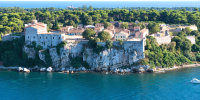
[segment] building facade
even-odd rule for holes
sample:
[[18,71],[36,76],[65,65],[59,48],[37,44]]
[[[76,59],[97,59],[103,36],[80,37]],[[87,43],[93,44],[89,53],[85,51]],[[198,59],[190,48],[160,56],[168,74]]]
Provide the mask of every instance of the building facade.
[[144,38],[149,35],[149,30],[147,29],[144,29],[140,30],[140,31],[135,33],[135,38]]
[[58,44],[65,40],[65,34],[63,33],[51,33],[47,32],[47,25],[42,23],[40,23],[35,20],[33,20],[32,23],[27,25],[26,23],[25,28],[25,41],[27,44],[31,44],[33,41],[36,42],[37,45],[41,45],[44,48],[48,48],[52,46],[57,46],[57,44]]
[[116,41],[119,40],[123,40],[124,41],[128,38],[129,34],[127,32],[123,31],[119,32],[121,33],[116,33],[115,36],[114,36]]

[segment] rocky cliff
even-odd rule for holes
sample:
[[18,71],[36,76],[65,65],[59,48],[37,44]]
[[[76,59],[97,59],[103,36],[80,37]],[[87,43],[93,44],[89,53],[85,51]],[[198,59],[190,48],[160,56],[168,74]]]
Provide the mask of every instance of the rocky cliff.
[[[100,54],[94,53],[92,48],[84,47],[84,44],[87,44],[87,42],[83,41],[82,42],[68,43],[64,47],[60,49],[60,54],[57,53],[57,49],[55,48],[51,48],[49,49],[49,53],[51,57],[52,61],[52,67],[70,67],[70,62],[73,57],[79,56],[83,57],[83,61],[85,61],[88,63],[92,70],[109,70],[107,69],[113,70],[119,67],[126,66],[131,66],[139,60],[144,58],[143,49],[144,51],[143,41],[136,42],[132,42],[128,41],[124,42],[123,43],[121,46],[117,45],[118,46],[114,45],[114,47],[110,49],[104,49]],[[39,58],[45,62],[45,55],[41,52],[43,51],[39,51]],[[25,50],[30,57],[33,57],[30,55],[34,55],[33,54],[29,52],[32,52],[32,49],[25,48]]]
[[127,48],[129,49],[120,48],[116,49],[117,48],[106,49],[98,54],[94,53],[93,50],[94,49],[86,48],[84,53],[83,54],[83,61],[89,62],[88,63],[93,70],[109,70],[107,69],[113,70],[119,67],[126,66],[130,66],[137,62],[138,60],[143,59],[144,56],[142,52],[142,54],[133,47],[131,46]]

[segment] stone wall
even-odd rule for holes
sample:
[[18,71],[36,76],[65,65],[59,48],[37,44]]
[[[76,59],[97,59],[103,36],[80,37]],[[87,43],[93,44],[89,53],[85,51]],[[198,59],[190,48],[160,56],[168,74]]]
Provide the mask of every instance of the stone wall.
[[9,34],[5,35],[2,36],[2,41],[11,41],[15,39],[22,37],[20,36],[12,36]]

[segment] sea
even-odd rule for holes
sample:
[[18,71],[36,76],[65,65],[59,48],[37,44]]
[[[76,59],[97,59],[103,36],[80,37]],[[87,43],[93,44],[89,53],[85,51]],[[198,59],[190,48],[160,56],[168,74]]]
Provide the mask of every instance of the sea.
[[200,67],[195,68],[186,68],[178,70],[170,71],[163,73],[142,73],[120,74],[113,74],[91,73],[85,73],[69,74],[54,72],[33,72],[27,73],[11,71],[7,71],[1,70],[0,73],[0,100],[199,100],[200,96],[200,84],[194,84],[190,83],[191,78],[196,78],[200,79],[200,72],[199,74]]
[[65,7],[73,5],[73,7],[82,7],[82,5],[87,5],[89,7],[91,4],[94,7],[101,8],[105,7],[110,8],[115,8],[120,7],[118,8],[127,7],[169,7],[167,8],[176,7],[200,7],[200,1],[197,0],[193,1],[195,0],[189,1],[191,0],[185,1],[175,1],[177,0],[171,1],[161,1],[163,0],[157,1],[122,1],[124,0],[120,1],[94,1],[96,0],[92,1],[57,1],[37,1],[19,1],[15,0],[11,1],[6,1],[6,0],[4,1],[0,1],[0,7],[15,7],[32,8],[37,8],[50,7],[63,8],[67,8]]

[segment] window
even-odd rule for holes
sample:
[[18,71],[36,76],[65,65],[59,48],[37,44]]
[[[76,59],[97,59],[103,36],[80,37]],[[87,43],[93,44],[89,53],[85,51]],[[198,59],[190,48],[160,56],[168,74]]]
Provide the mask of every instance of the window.
[[35,39],[35,36],[32,37]]
[[116,37],[117,39],[117,36]]
[[116,40],[117,42],[117,39]]
[[60,40],[60,37],[59,38]]
[[120,38],[120,36],[117,37]]
[[47,40],[47,37],[46,38]]
[[121,37],[122,39],[122,36]]
[[40,38],[41,40],[41,37]]
[[29,40],[29,35],[28,38]]
[[53,38],[54,40],[54,37]]
[[122,37],[125,38],[125,36]]
[[125,40],[124,38],[123,40]]

